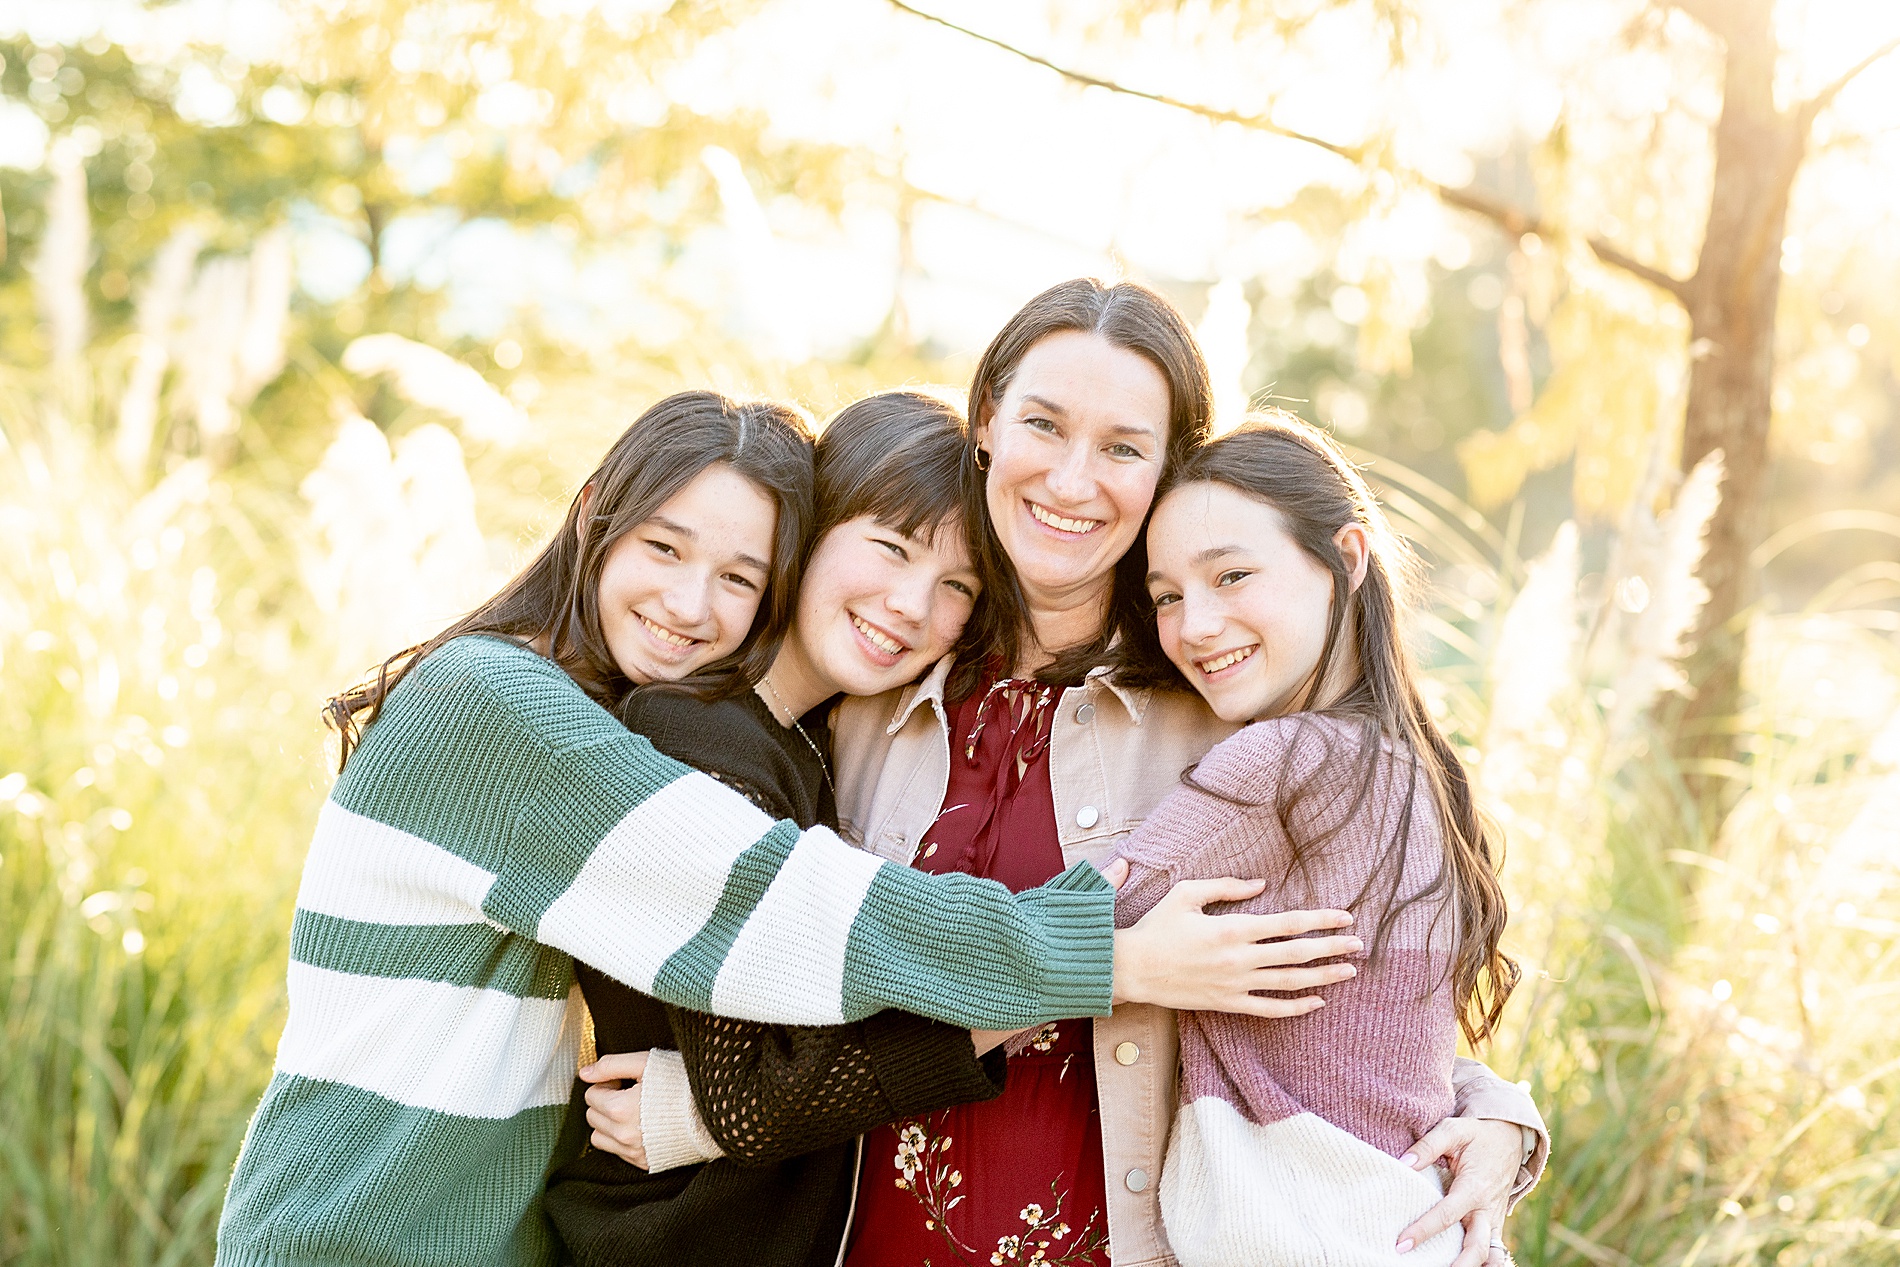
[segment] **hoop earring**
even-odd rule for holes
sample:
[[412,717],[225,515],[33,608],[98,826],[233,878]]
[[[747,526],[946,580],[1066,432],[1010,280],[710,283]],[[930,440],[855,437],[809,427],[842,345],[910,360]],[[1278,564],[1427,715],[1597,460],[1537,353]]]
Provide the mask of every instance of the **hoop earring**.
[[973,462],[978,472],[986,472],[990,469],[991,461],[991,456],[985,448],[977,447],[974,451]]

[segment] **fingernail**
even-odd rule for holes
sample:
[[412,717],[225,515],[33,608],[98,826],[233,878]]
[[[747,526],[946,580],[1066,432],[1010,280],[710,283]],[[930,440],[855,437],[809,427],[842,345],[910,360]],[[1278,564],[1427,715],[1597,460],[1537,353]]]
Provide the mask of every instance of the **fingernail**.
[[1364,949],[1364,944],[1362,940],[1357,938],[1352,938],[1350,944],[1350,953],[1356,953]]
[[1397,1244],[1396,1249],[1398,1253],[1402,1254],[1410,1252],[1414,1246],[1413,1240],[1408,1239],[1402,1239]]
[[1415,1154],[1408,1152],[1399,1159],[1404,1165],[1416,1169],[1418,1165],[1418,1161]]
[[1352,965],[1345,965],[1346,977],[1349,978],[1357,976],[1358,969]]

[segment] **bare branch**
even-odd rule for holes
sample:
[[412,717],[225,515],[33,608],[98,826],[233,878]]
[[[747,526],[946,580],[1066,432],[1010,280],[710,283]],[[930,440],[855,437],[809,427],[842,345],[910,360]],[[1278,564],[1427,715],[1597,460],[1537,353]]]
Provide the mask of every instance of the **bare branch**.
[[[1265,117],[1237,113],[1131,87],[1061,65],[989,35],[969,29],[941,17],[916,8],[902,0],[889,0],[893,7],[996,48],[1080,84],[1142,99],[1215,121],[1228,123],[1311,145],[1360,165],[1368,160],[1363,148],[1345,146],[1277,125]],[[1469,187],[1451,188],[1411,171],[1399,174],[1432,192],[1446,204],[1481,215],[1515,236],[1533,233],[1548,235],[1551,230],[1538,217]],[[1622,270],[1673,295],[1687,305],[1691,283],[1637,260],[1602,238],[1588,238],[1588,245],[1603,263]]]
[[899,10],[994,47],[1049,70],[1076,83],[1146,100],[1215,121],[1235,124],[1317,147],[1354,163],[1364,162],[1364,152],[1356,147],[1345,146],[1299,131],[1283,127],[1262,116],[1243,114],[1127,86],[1066,67],[997,38],[962,26],[940,16],[915,8],[901,0],[888,0]]
[[[1542,219],[1518,207],[1504,203],[1469,187],[1454,188],[1427,181],[1427,186],[1447,205],[1474,213],[1492,221],[1513,237],[1535,234],[1549,236],[1554,230]],[[1602,263],[1625,272],[1671,294],[1686,306],[1689,302],[1691,283],[1636,259],[1601,237],[1589,237],[1584,240]]]
[[1829,106],[1848,85],[1863,72],[1900,48],[1900,36],[1896,36],[1870,54],[1811,98],[1800,107],[1799,117],[1804,127]]

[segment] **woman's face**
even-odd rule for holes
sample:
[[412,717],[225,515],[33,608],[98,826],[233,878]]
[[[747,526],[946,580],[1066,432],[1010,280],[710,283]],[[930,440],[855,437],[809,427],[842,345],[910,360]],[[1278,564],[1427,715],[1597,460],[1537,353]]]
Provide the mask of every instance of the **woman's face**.
[[1152,362],[1091,332],[1060,332],[1041,339],[1024,355],[991,418],[978,431],[978,442],[991,454],[985,494],[994,528],[1032,606],[1061,605],[1110,585],[1114,567],[1134,543],[1150,508],[1165,456],[1171,401],[1167,380]]
[[615,541],[604,560],[599,590],[601,628],[618,668],[634,684],[680,679],[734,651],[749,632],[769,577],[777,513],[775,502],[753,482],[722,462],[706,468],[645,521]]
[[[1171,490],[1157,506],[1148,532],[1148,590],[1156,605],[1159,637],[1165,654],[1222,719],[1236,723],[1279,715],[1299,705],[1323,651],[1333,594],[1333,575],[1289,536],[1280,511],[1220,483],[1194,483]],[[1341,531],[1354,539],[1340,542],[1351,571],[1364,547],[1364,532],[1355,525]]]
[[972,612],[980,587],[959,520],[946,521],[929,537],[906,536],[867,515],[844,522],[826,533],[812,553],[801,584],[792,638],[814,675],[833,689],[855,695],[873,695],[913,681],[955,644]]

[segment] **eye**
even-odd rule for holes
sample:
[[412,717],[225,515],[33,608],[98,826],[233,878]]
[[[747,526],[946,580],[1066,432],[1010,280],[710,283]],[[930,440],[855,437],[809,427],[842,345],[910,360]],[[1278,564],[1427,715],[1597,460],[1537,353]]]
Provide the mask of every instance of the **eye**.
[[1146,457],[1141,451],[1133,446],[1124,442],[1116,442],[1108,447],[1108,451],[1112,456],[1125,459],[1140,459]]
[[1164,592],[1153,597],[1152,602],[1155,609],[1159,611],[1180,601],[1180,594],[1172,592]]
[[646,542],[652,549],[666,557],[678,559],[678,552],[667,542],[655,539],[648,539]]
[[951,579],[944,582],[947,586],[973,600],[977,597],[975,588],[970,584],[960,580]]
[[1045,434],[1054,434],[1056,430],[1056,425],[1052,420],[1039,416],[1030,416],[1023,419],[1023,424]]
[[876,543],[889,551],[896,559],[909,562],[909,553],[902,545],[895,541],[883,538],[872,538]]
[[757,590],[760,586],[750,578],[744,575],[736,573],[728,573],[722,578],[728,582],[749,590]]
[[1216,587],[1228,586],[1239,582],[1252,574],[1250,570],[1240,569],[1231,569],[1219,575],[1216,580]]

